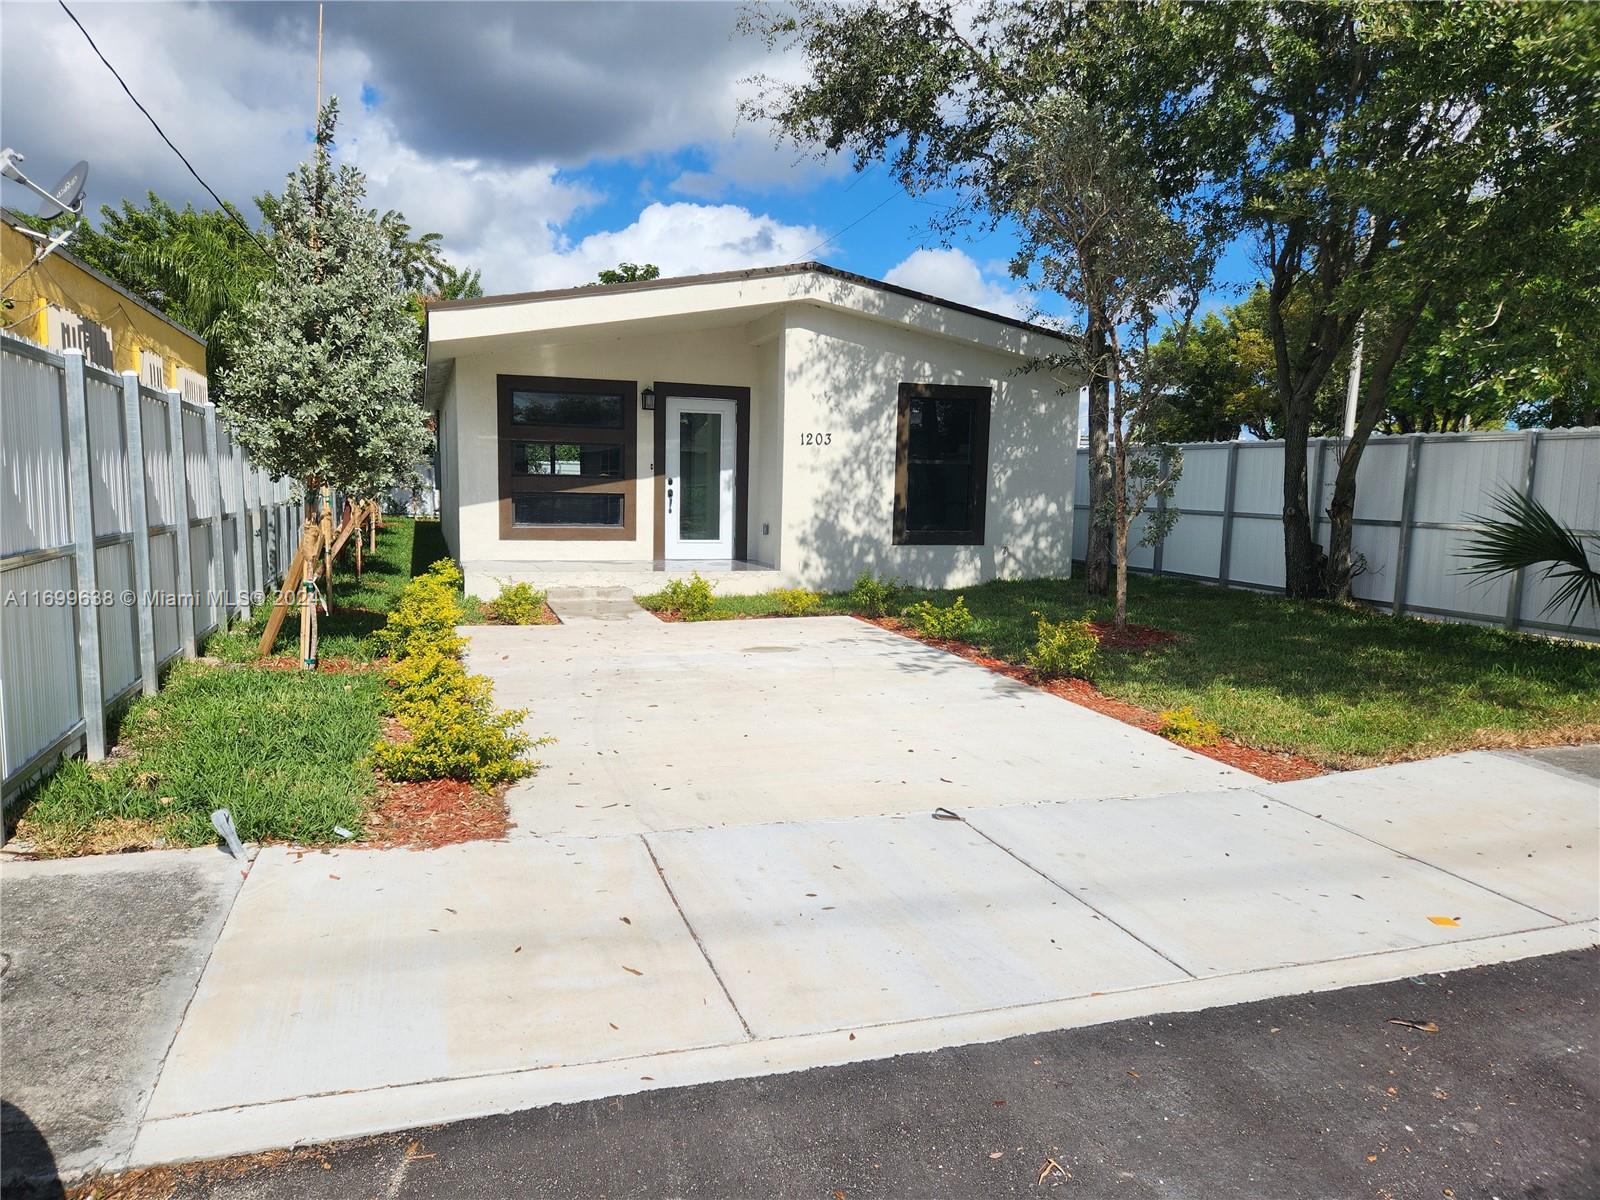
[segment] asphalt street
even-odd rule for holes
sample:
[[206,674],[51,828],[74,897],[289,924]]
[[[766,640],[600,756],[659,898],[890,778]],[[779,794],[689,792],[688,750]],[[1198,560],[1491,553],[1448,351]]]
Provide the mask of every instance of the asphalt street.
[[1600,1195],[1600,951],[1587,951],[1364,987],[1032,1036],[854,1065],[668,1090],[466,1121],[345,1144],[137,1174],[73,1189],[106,1198],[211,1197],[263,1200],[314,1197],[482,1198],[789,1197],[822,1200],[1035,1196],[1409,1200],[1414,1197],[1580,1200]]

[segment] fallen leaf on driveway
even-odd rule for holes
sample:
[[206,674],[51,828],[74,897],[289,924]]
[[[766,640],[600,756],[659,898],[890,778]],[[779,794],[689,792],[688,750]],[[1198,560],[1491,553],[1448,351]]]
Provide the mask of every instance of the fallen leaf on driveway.
[[1454,927],[1459,925],[1459,918],[1444,916],[1429,916],[1427,919],[1432,923],[1439,926],[1450,927]]
[[644,972],[626,965],[622,965],[622,969],[635,976],[642,976]]
[[1041,1167],[1038,1175],[1037,1184],[1041,1186],[1052,1174],[1057,1174],[1065,1178],[1069,1177],[1064,1169],[1053,1157],[1048,1157]]
[[1433,1021],[1422,1021],[1398,1018],[1390,1018],[1387,1023],[1431,1034],[1439,1032],[1439,1026]]
[[988,1157],[992,1160],[996,1160],[1002,1158],[1004,1153],[1003,1151],[995,1151],[989,1153]]

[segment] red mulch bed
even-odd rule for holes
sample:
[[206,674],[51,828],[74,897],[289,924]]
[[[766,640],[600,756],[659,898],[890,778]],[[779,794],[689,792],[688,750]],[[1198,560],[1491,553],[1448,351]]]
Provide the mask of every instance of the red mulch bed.
[[[965,642],[925,637],[895,618],[857,618],[956,655],[988,669],[1152,733],[1159,733],[1161,722],[1158,714],[1104,694],[1088,681],[1074,678],[1043,679],[1033,669],[988,656]],[[1300,755],[1255,749],[1225,738],[1213,744],[1186,748],[1272,782],[1285,782],[1326,774],[1326,768]],[[1103,644],[1113,648],[1148,648],[1176,640],[1172,633],[1147,626],[1130,626],[1124,636],[1113,640],[1106,637],[1100,622],[1093,625]]]
[[[533,625],[559,625],[563,623],[557,614],[546,604],[543,609],[539,620],[531,623]],[[510,623],[498,621],[487,611],[482,610],[488,608],[485,604],[481,610],[483,618],[476,624],[489,625],[506,625]]]
[[471,841],[504,839],[508,834],[509,822],[503,787],[487,793],[469,783],[450,780],[385,784],[367,817],[365,833],[357,846],[377,848],[403,847],[426,849]]
[[[384,663],[380,661],[362,661],[343,656],[319,658],[316,671],[327,674],[359,673],[383,669]],[[281,654],[250,661],[246,665],[277,671],[297,671],[303,669],[298,655]]]

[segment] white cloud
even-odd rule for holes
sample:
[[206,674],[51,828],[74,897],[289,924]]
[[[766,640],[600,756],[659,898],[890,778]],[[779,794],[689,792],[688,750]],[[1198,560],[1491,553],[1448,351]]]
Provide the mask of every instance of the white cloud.
[[570,286],[594,281],[598,271],[624,261],[657,264],[664,277],[797,262],[826,235],[814,226],[788,224],[733,204],[713,205],[679,202],[650,204],[626,228],[593,233],[572,244],[559,245],[546,254],[532,256],[527,265],[528,276],[518,287],[535,288]]
[[887,282],[990,311],[1018,317],[1026,316],[1031,307],[1027,292],[986,276],[977,262],[959,248],[918,249],[884,275]]

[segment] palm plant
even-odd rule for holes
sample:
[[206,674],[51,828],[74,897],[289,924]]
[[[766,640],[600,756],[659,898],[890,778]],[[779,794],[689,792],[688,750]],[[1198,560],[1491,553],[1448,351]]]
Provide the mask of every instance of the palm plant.
[[1574,624],[1586,605],[1600,606],[1600,572],[1590,563],[1582,535],[1566,526],[1530,495],[1504,487],[1491,496],[1499,512],[1496,517],[1476,516],[1471,519],[1481,527],[1458,554],[1471,563],[1459,572],[1488,580],[1542,565],[1541,578],[1561,581],[1545,608],[1546,613],[1563,605],[1571,606],[1568,624]]

